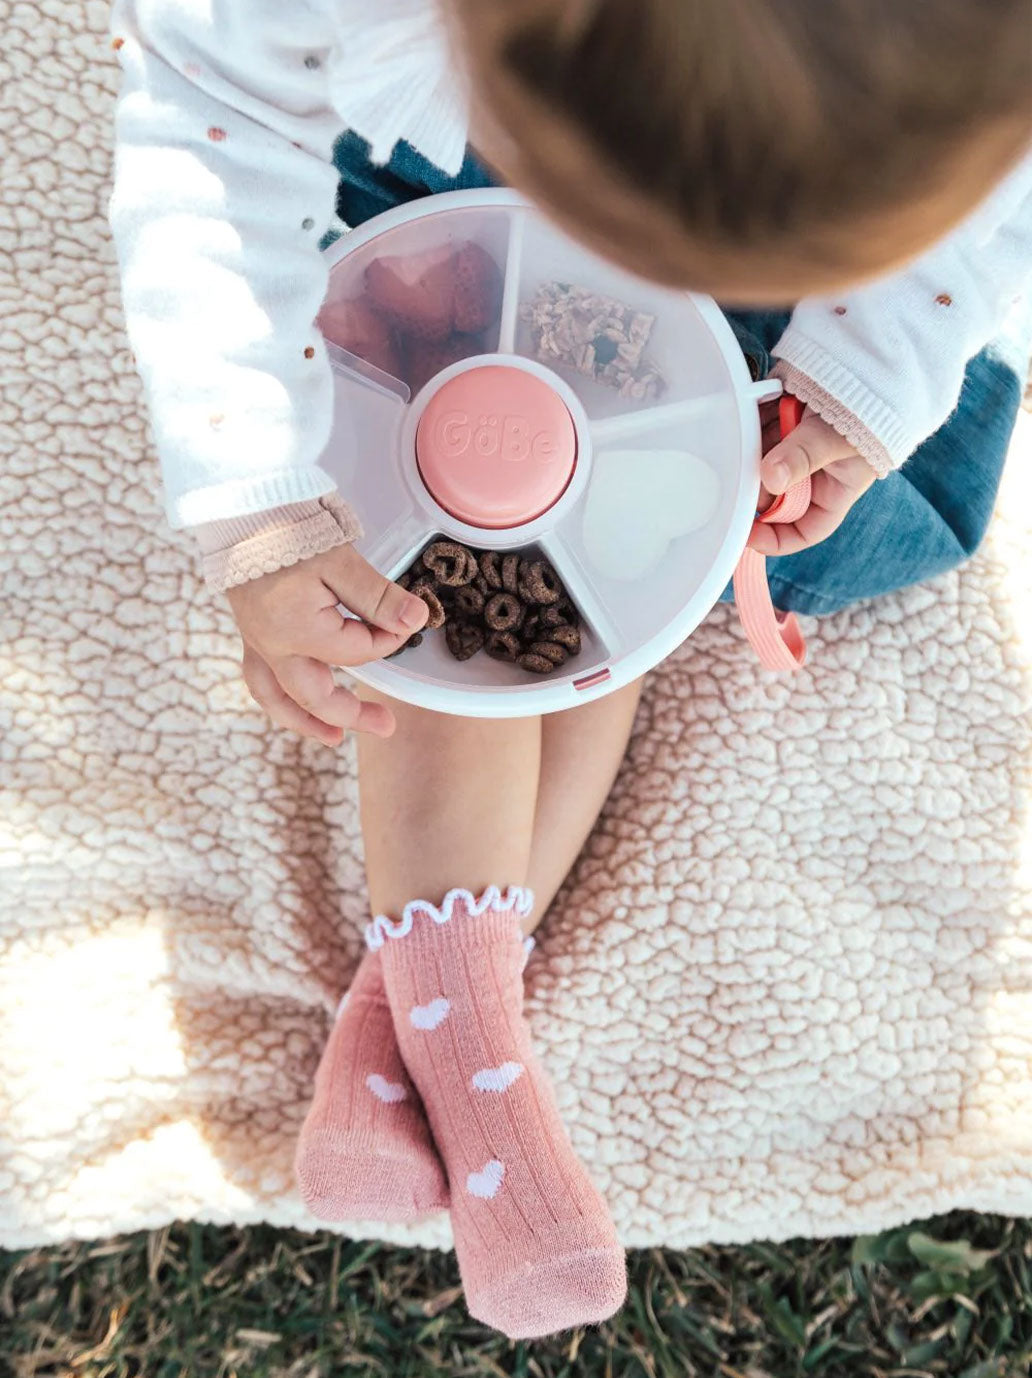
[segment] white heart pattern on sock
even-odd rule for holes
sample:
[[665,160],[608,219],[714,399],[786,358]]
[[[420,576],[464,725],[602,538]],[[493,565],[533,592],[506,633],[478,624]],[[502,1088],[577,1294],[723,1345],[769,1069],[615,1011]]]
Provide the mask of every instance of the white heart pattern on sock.
[[479,1091],[494,1092],[502,1092],[515,1082],[525,1070],[523,1064],[513,1061],[508,1061],[495,1068],[487,1068],[474,1073],[471,1079],[473,1088]]
[[403,1085],[391,1082],[378,1073],[371,1073],[366,1078],[366,1085],[378,1099],[385,1103],[395,1103],[407,1099],[407,1092]]
[[450,1003],[445,997],[439,996],[425,1005],[413,1007],[410,1011],[410,1023],[417,1029],[430,1031],[436,1029],[447,1016],[451,1008]]
[[466,1183],[469,1193],[485,1200],[494,1197],[500,1187],[505,1171],[504,1164],[496,1159],[491,1159],[477,1172],[472,1172],[468,1174]]

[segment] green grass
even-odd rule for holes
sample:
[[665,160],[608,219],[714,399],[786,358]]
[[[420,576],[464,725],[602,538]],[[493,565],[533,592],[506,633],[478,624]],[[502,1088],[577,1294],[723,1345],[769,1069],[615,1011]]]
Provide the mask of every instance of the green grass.
[[633,1252],[629,1257],[631,1289],[624,1311],[605,1326],[543,1341],[513,1344],[467,1318],[452,1256],[267,1227],[229,1228],[181,1224],[92,1244],[73,1244],[0,1255],[0,1373],[5,1378],[384,1378],[500,1378],[691,1378],[923,1378],[1016,1378],[1032,1371],[1032,1222],[957,1213],[866,1239]]

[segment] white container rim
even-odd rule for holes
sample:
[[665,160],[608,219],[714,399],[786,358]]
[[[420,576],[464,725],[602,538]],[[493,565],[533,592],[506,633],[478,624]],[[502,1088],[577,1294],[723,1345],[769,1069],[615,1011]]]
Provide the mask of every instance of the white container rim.
[[[736,336],[716,301],[705,294],[685,293],[707,325],[728,369],[737,410],[742,450],[732,516],[711,567],[681,611],[644,644],[577,677],[515,685],[455,687],[392,661],[380,661],[358,667],[347,667],[347,674],[387,695],[429,710],[470,717],[517,718],[567,709],[612,693],[644,675],[679,647],[715,605],[731,579],[752,528],[759,491],[760,428],[759,403],[781,395],[777,379],[752,380]],[[462,210],[506,209],[542,214],[528,198],[511,188],[491,187],[446,192],[408,202],[381,213],[348,232],[323,250],[329,267],[392,230],[413,222]],[[629,277],[637,276],[615,262],[609,266]],[[755,459],[750,470],[747,457]]]

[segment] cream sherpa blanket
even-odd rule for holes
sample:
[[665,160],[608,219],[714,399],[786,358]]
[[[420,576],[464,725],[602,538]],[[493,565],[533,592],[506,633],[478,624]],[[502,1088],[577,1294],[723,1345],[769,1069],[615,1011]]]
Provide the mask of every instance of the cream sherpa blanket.
[[[1026,415],[986,550],[960,574],[809,627],[812,668],[792,680],[760,672],[727,610],[720,610],[651,678],[625,766],[603,817],[547,925],[528,969],[530,1019],[575,1142],[607,1196],[627,1244],[674,1244],[866,1230],[954,1206],[1032,1213],[1032,845],[1029,713],[1032,684],[1032,437]],[[0,3],[5,203],[1,236],[3,405],[0,891],[0,1244],[16,1246],[158,1225],[173,1217],[308,1224],[291,1182],[291,1152],[330,1013],[357,960],[365,911],[353,760],[270,730],[244,695],[229,615],[201,589],[189,544],[164,530],[139,389],[121,332],[118,286],[104,217],[116,68],[104,45],[105,3]],[[446,1220],[406,1230],[363,1229],[381,1237],[445,1245]]]

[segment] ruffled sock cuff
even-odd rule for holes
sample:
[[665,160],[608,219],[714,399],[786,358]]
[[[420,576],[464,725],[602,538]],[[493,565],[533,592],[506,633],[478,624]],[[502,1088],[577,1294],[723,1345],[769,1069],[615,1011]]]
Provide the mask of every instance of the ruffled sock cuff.
[[362,528],[353,510],[339,495],[331,494],[316,499],[294,503],[243,516],[206,523],[192,528],[201,550],[203,576],[208,587],[219,592],[284,568],[343,544],[351,543],[362,535]]
[[[460,888],[450,890],[439,907],[425,900],[416,899],[405,905],[401,919],[397,921],[380,914],[365,929],[366,946],[372,951],[380,949],[386,941],[403,939],[413,931],[414,925],[468,923],[470,937],[495,936],[495,928],[507,935],[511,930],[513,918],[518,920],[530,914],[533,908],[533,892],[524,886],[509,886],[504,892],[492,884],[477,898],[468,890]],[[524,946],[525,954],[529,958],[530,947]]]

